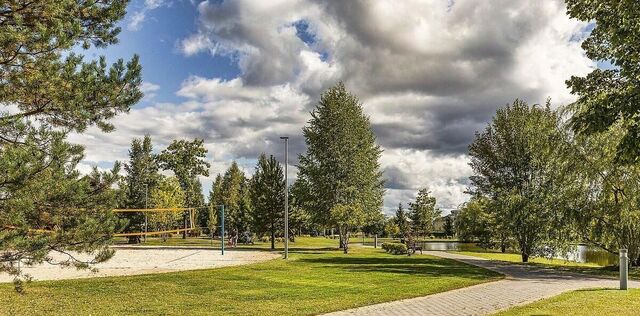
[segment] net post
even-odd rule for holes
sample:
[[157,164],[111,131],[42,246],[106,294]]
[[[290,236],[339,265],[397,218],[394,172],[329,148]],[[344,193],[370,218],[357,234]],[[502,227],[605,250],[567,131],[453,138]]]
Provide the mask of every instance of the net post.
[[224,255],[225,245],[224,235],[225,231],[224,232],[225,227],[224,218],[224,205],[221,205],[221,255]]

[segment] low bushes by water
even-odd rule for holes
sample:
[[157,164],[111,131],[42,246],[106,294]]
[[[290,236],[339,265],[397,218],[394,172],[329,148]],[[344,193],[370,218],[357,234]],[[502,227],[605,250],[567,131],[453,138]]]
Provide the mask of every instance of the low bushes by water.
[[397,243],[383,243],[382,245],[382,249],[389,253],[398,255],[399,254],[406,254],[407,252],[407,247],[405,244]]

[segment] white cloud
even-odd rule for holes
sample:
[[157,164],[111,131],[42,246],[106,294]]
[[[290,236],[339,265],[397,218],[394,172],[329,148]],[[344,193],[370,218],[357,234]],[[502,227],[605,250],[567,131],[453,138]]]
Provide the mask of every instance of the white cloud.
[[163,0],[145,0],[142,8],[135,12],[134,12],[127,25],[127,28],[131,31],[137,31],[141,29],[143,22],[146,20],[148,12],[154,10],[163,6],[169,6],[171,2]]
[[[292,136],[291,156],[304,150],[301,129],[321,91],[341,80],[361,99],[384,151],[382,163],[389,181],[385,205],[387,209],[412,198],[419,187],[429,186],[443,209],[454,208],[467,198],[464,193],[471,171],[467,164],[466,151],[475,131],[483,128],[498,107],[520,98],[532,103],[544,102],[548,96],[558,104],[573,101],[563,82],[572,75],[583,75],[595,65],[585,57],[576,38],[584,34],[585,23],[567,18],[562,0],[528,1],[523,0],[469,1],[338,1],[325,3],[301,0],[283,1],[203,1],[198,6],[198,31],[178,42],[180,51],[187,56],[199,53],[233,56],[242,72],[236,79],[186,77],[177,94],[187,100],[179,104],[157,103],[142,109],[136,109],[116,120],[117,132],[105,135],[93,131],[74,140],[88,145],[87,159],[91,161],[110,161],[124,158],[131,138],[150,133],[161,148],[174,138],[204,138],[215,168],[224,168],[231,159],[240,158],[249,173],[258,152],[282,154],[278,136],[285,134]],[[147,2],[138,25],[143,22],[146,11],[165,5],[164,1]],[[305,23],[307,34],[300,35],[299,24]],[[305,36],[314,40],[305,42]]]

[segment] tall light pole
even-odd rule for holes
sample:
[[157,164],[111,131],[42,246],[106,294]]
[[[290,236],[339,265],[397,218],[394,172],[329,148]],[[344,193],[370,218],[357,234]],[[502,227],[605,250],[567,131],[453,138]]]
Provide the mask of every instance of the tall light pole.
[[284,190],[285,198],[284,212],[285,226],[284,228],[285,232],[285,246],[284,259],[288,259],[288,247],[289,239],[288,216],[288,141],[289,137],[279,137],[284,140],[285,148],[285,171],[284,169],[285,177],[285,186]]

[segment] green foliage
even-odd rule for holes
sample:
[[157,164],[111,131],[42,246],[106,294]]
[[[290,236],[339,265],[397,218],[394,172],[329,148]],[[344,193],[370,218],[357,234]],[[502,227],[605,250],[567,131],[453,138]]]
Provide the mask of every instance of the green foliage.
[[401,202],[399,204],[395,214],[394,221],[395,226],[397,227],[398,233],[400,236],[405,238],[409,236],[411,233],[411,225],[409,221],[407,213],[404,209]]
[[383,243],[382,245],[382,249],[386,251],[384,252],[390,253],[396,255],[403,254],[407,254],[408,249],[406,245],[401,243]]
[[366,222],[374,221],[381,209],[383,200],[384,184],[379,162],[381,150],[378,146],[368,118],[364,113],[357,97],[349,93],[343,84],[339,83],[323,93],[317,106],[312,113],[312,117],[307,126],[302,129],[307,146],[307,152],[300,156],[299,171],[298,177],[302,187],[306,189],[305,204],[315,224],[327,226],[334,222],[331,218],[331,210],[338,204],[358,204],[366,214]]
[[454,220],[452,216],[450,215],[444,217],[444,227],[443,227],[445,235],[448,236],[454,236],[455,234],[455,229]]
[[605,131],[617,123],[622,123],[623,135],[615,146],[617,159],[627,163],[639,163],[640,151],[640,120],[637,114],[640,108],[640,2],[629,0],[566,0],[568,13],[571,17],[587,22],[595,22],[595,26],[588,38],[581,44],[587,56],[593,60],[610,62],[614,67],[610,69],[596,69],[583,78],[574,76],[566,82],[573,93],[579,97],[574,107],[578,110],[572,118],[574,130],[582,134],[591,134]]
[[284,231],[284,211],[285,181],[282,167],[272,154],[268,159],[264,153],[259,157],[255,172],[251,180],[250,190],[250,194],[253,210],[253,227],[258,236],[270,232],[271,240],[271,248],[275,249],[275,236],[278,231]]
[[219,182],[219,189],[220,195],[216,197],[216,203],[225,205],[225,230],[230,232],[234,230],[241,232],[248,230],[251,224],[252,209],[249,191],[249,182],[246,178],[244,172],[242,172],[235,161],[234,161],[226,171],[220,182],[216,179],[216,186],[213,187],[216,191]]
[[640,265],[640,211],[638,207],[640,203],[640,167],[636,164],[618,164],[617,159],[617,153],[616,146],[620,139],[624,137],[625,131],[621,124],[616,124],[607,132],[589,135],[576,135],[568,145],[568,149],[562,158],[567,167],[562,173],[563,177],[556,177],[557,187],[562,189],[558,192],[562,197],[557,204],[557,208],[563,210],[575,223],[579,239],[617,254],[619,248],[629,249],[629,258],[634,265]]
[[200,207],[204,205],[204,198],[202,197],[201,186],[197,176],[209,176],[209,172],[210,164],[205,160],[207,151],[204,147],[202,139],[194,139],[193,141],[181,140],[175,140],[158,156],[159,166],[165,170],[171,170],[175,174],[179,181],[182,188],[185,192],[185,205],[188,207]]
[[499,234],[499,232],[494,214],[490,211],[491,204],[488,198],[478,196],[471,199],[469,202],[465,203],[456,216],[455,223],[455,229],[459,240],[466,242],[476,241],[478,245],[484,248],[492,247],[496,238]]
[[[80,133],[90,126],[96,126],[103,131],[110,131],[114,128],[108,121],[116,115],[126,111],[142,97],[139,87],[141,83],[141,69],[136,55],[126,65],[121,59],[108,68],[103,57],[96,61],[85,62],[81,55],[68,52],[76,45],[103,47],[116,42],[119,29],[115,25],[124,16],[126,1],[100,1],[45,0],[41,1],[4,1],[0,21],[0,171],[0,271],[12,273],[20,281],[20,265],[27,266],[45,261],[82,268],[108,259],[113,252],[107,247],[117,224],[117,219],[109,210],[115,206],[117,195],[111,188],[117,181],[120,166],[117,162],[111,172],[103,173],[95,171],[83,178],[75,169],[83,157],[83,147],[64,142],[68,132]],[[56,262],[47,255],[51,250],[67,254],[71,251],[88,254],[86,262],[72,255],[62,262]],[[38,229],[52,231],[45,233],[34,231]]]
[[[150,191],[150,203],[153,208],[180,208],[184,207],[185,195],[177,178],[175,177],[167,177],[158,182],[158,184]],[[150,226],[155,227],[155,229],[161,231],[173,229],[176,223],[180,221],[183,216],[182,212],[154,212],[148,213],[148,219]],[[166,239],[166,234],[161,235],[165,241]]]
[[562,148],[565,141],[565,135],[557,129],[558,115],[549,107],[530,106],[517,99],[514,103],[498,110],[492,121],[483,133],[477,133],[474,142],[468,147],[474,174],[471,178],[477,194],[487,196],[493,201],[491,210],[501,232],[513,237],[518,244],[523,261],[527,261],[530,255],[546,255],[562,242],[569,227],[563,213],[558,211],[555,206],[558,201],[558,196],[554,194],[554,183],[553,179],[558,171],[558,148]]
[[363,225],[366,219],[366,215],[360,205],[356,204],[336,204],[331,210],[331,217],[340,232],[341,244],[345,254],[348,253],[349,243],[349,234],[355,229]]
[[[178,179],[185,194],[185,200],[184,205],[187,207],[200,208],[205,206],[204,197],[202,193],[202,186],[197,176],[208,176],[209,172],[210,164],[205,160],[207,151],[204,147],[202,139],[194,139],[193,141],[181,140],[175,140],[157,157],[160,167],[166,170],[171,170]],[[208,215],[206,211],[198,211],[196,215],[199,225],[204,226],[208,226],[206,222]],[[183,236],[186,236],[186,231]]]
[[[126,198],[126,204],[121,207],[139,209],[148,207],[148,197],[150,192],[157,184],[161,177],[158,171],[158,165],[156,161],[156,157],[153,153],[153,148],[150,136],[146,134],[143,140],[133,138],[129,152],[129,162],[124,167],[127,174],[125,178]],[[124,213],[120,215],[128,220],[128,224],[124,231],[128,232],[137,232],[142,230],[144,223],[144,215],[141,213]],[[135,242],[140,238],[136,236],[130,239],[131,242]]]
[[435,220],[440,217],[441,211],[435,207],[436,201],[435,197],[431,196],[431,192],[427,188],[419,189],[415,202],[409,204],[409,218],[411,218],[413,230],[417,236],[426,236],[433,232],[433,225]]

